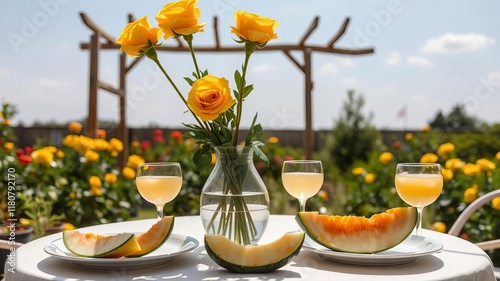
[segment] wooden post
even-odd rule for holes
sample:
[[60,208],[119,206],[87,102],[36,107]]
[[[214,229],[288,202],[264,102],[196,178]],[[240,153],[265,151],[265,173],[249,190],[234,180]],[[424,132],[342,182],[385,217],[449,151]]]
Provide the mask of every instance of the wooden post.
[[120,114],[119,129],[118,133],[119,139],[124,143],[124,148],[122,152],[119,156],[119,165],[122,169],[125,166],[129,148],[128,131],[128,127],[126,121],[126,54],[122,52],[120,55],[120,59],[119,88],[120,93],[119,98],[119,105],[120,109],[119,110]]
[[309,47],[304,50],[304,63],[305,85],[305,109],[306,121],[304,135],[304,150],[306,159],[312,159],[313,155],[313,140],[312,117],[312,94],[313,82],[312,84],[311,57],[312,51]]
[[90,46],[90,60],[89,85],[89,89],[88,114],[86,131],[88,137],[95,138],[97,135],[98,122],[97,115],[97,102],[98,80],[98,66],[99,44],[99,33],[95,33],[91,35]]

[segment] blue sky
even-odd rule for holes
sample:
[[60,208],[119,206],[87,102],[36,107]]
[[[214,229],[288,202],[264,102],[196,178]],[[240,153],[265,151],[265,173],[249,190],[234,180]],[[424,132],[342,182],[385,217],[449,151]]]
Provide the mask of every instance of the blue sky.
[[[204,33],[196,34],[194,41],[195,47],[213,45],[212,18],[218,16],[221,45],[235,45],[228,26],[234,23],[233,13],[239,9],[279,20],[278,39],[268,44],[294,44],[298,42],[316,16],[320,17],[319,26],[308,40],[307,44],[324,45],[337,31],[346,16],[352,20],[347,31],[336,47],[356,48],[373,47],[375,54],[356,56],[313,53],[313,129],[331,129],[346,97],[347,91],[351,89],[365,97],[365,113],[374,113],[373,124],[380,129],[420,129],[441,109],[446,115],[455,104],[464,104],[468,114],[490,123],[500,122],[500,30],[500,1],[421,1],[399,0],[380,1],[282,0],[265,1],[221,0],[199,0],[203,22],[207,23]],[[167,1],[102,1],[40,0],[10,2],[0,13],[3,23],[0,27],[0,99],[16,105],[19,111],[12,123],[29,125],[36,121],[68,121],[79,120],[86,116],[88,104],[88,52],[80,49],[80,43],[89,41],[90,31],[82,22],[78,13],[83,11],[111,35],[118,36],[125,25],[129,12],[137,18],[147,15],[154,26],[156,13]],[[281,53],[275,52],[255,53],[250,62],[248,80],[256,88],[244,103],[244,121],[247,125],[257,111],[264,129],[304,129],[304,107],[303,74]],[[128,76],[128,124],[133,127],[146,126],[152,123],[167,127],[181,127],[182,122],[189,123],[193,121],[165,79],[157,78],[154,86],[144,91],[144,80],[156,77],[158,70],[150,60],[143,60]],[[233,71],[241,66],[243,54],[200,54],[198,58],[201,68],[207,69],[213,74],[231,79]],[[161,53],[161,61],[183,91],[187,93],[188,87],[182,78],[193,71],[189,55]],[[105,51],[100,54],[100,80],[117,85],[117,51]],[[105,92],[99,92],[99,119],[118,120],[117,97]],[[398,118],[398,113],[406,106],[406,118]]]

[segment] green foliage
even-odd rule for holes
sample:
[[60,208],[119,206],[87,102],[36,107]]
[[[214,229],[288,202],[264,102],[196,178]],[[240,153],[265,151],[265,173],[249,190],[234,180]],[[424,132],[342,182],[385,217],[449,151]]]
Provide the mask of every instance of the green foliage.
[[465,109],[463,105],[457,104],[459,105],[454,106],[449,114],[445,116],[441,111],[439,111],[433,121],[428,124],[435,129],[439,129],[445,131],[454,131],[466,129],[467,131],[477,130],[478,120],[474,118],[467,115]]
[[331,135],[327,137],[325,147],[331,159],[332,165],[336,166],[342,171],[346,171],[356,160],[367,160],[370,153],[374,148],[376,142],[380,137],[378,131],[370,124],[371,120],[371,115],[367,117],[361,112],[365,102],[363,96],[356,97],[354,91],[348,91],[347,99],[344,103],[339,117],[334,126]]

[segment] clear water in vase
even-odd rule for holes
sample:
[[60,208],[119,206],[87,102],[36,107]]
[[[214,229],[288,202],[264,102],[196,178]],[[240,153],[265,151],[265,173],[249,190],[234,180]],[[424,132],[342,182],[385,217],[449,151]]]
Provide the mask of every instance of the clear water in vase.
[[[216,233],[221,234],[233,241],[243,244],[256,244],[261,237],[267,225],[269,217],[269,211],[266,199],[268,194],[257,192],[245,192],[240,195],[222,194],[222,192],[207,192],[204,199],[208,202],[220,202],[217,203],[202,205],[200,211],[201,220],[206,232],[211,234]],[[239,203],[240,207],[236,207]]]

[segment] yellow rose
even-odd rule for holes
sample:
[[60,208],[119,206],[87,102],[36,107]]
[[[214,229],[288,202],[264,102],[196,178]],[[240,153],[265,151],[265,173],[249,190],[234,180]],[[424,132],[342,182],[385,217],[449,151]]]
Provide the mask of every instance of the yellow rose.
[[275,136],[271,137],[270,137],[268,141],[269,141],[270,144],[275,144],[279,143],[279,138]]
[[96,176],[91,176],[89,179],[89,183],[91,187],[98,187],[102,186],[102,183],[100,178]]
[[354,168],[352,171],[352,174],[356,176],[363,174],[363,172],[366,170],[362,167],[356,167],[358,168]]
[[67,222],[66,222],[64,224],[64,230],[73,230],[77,228],[72,224]]
[[3,120],[5,121],[3,123],[5,124],[3,125],[10,126],[11,122],[10,119],[7,118]]
[[65,154],[64,153],[62,150],[57,150],[56,155],[58,158],[63,158]]
[[445,143],[441,145],[440,145],[437,151],[437,154],[443,158],[447,158],[451,152],[452,153],[455,149],[455,145],[452,143]]
[[84,155],[84,157],[88,160],[86,161],[93,162],[97,162],[99,159],[99,154],[96,152],[92,150],[87,150]]
[[54,153],[49,148],[45,147],[44,147],[33,152],[32,154],[33,162],[47,166],[49,166],[52,164],[54,156]]
[[454,171],[460,170],[465,164],[461,159],[457,158],[451,158],[453,159],[448,159],[445,163],[445,167]]
[[116,138],[112,138],[111,140],[110,138],[109,144],[108,151],[112,152],[114,151],[119,152],[123,151],[123,142],[120,140]]
[[157,13],[156,18],[158,25],[162,30],[164,34],[164,38],[167,39],[171,37],[177,37],[181,35],[191,35],[197,32],[202,32],[204,31],[203,27],[206,23],[198,23],[200,16],[200,9],[196,5],[198,0],[181,0],[176,2],[168,3]]
[[365,183],[370,184],[374,182],[376,178],[375,174],[371,173],[367,173],[364,178]]
[[136,140],[135,140],[131,142],[131,146],[137,148],[141,147],[140,146],[140,142]]
[[452,179],[453,179],[454,174],[452,170],[450,169],[442,168],[442,170],[443,180],[447,182],[451,180]]
[[104,139],[94,139],[95,149],[98,151],[104,151],[108,150],[109,146],[109,142]]
[[106,173],[104,177],[105,182],[112,184],[116,182],[117,181],[117,177],[116,174],[112,173]]
[[136,169],[137,168],[139,164],[141,164],[145,163],[145,161],[141,156],[136,154],[133,154],[128,157],[126,166],[130,167],[134,169]]
[[408,141],[412,139],[413,138],[413,134],[412,133],[408,133],[405,135],[405,139]]
[[121,45],[120,50],[126,53],[131,57],[134,57],[139,55],[147,50],[149,46],[149,41],[153,44],[157,43],[161,36],[161,31],[158,27],[151,28],[150,24],[146,16],[145,16],[137,20],[128,24],[127,25],[116,40],[116,44],[117,43]]
[[101,196],[103,193],[100,187],[98,186],[91,186],[91,194],[94,196]]
[[466,203],[470,203],[477,199],[478,197],[478,191],[476,188],[472,187],[468,188],[467,188],[464,193],[464,202]]
[[382,164],[386,165],[390,162],[391,162],[393,158],[393,154],[390,152],[384,152],[379,156],[379,160]]
[[243,41],[256,43],[262,46],[266,44],[269,41],[277,38],[278,36],[275,32],[275,30],[279,24],[278,22],[272,19],[253,14],[239,10],[234,13],[236,24],[236,26],[231,26],[231,31],[239,37]]
[[212,153],[211,156],[211,164],[215,165],[216,163],[217,158],[215,153]]
[[131,180],[135,178],[136,174],[135,170],[132,168],[128,167],[124,167],[122,170],[122,173],[125,178]]
[[446,224],[445,224],[442,222],[435,222],[431,227],[431,229],[438,232],[445,233],[447,229]]
[[204,121],[214,120],[222,113],[226,111],[235,104],[235,100],[232,98],[228,81],[224,78],[220,78],[212,75],[208,75],[195,81],[188,95],[187,103],[189,107],[198,117]]
[[6,142],[4,145],[4,150],[8,150],[6,151],[12,150],[15,146],[13,142]]
[[492,162],[487,159],[481,158],[483,159],[478,159],[476,162],[476,164],[482,172],[488,172],[493,170],[496,168],[496,164]]
[[68,126],[69,131],[75,133],[77,133],[81,132],[82,128],[82,124],[78,122],[70,122]]
[[422,129],[423,132],[429,132],[431,130],[431,126],[429,125],[425,125]]
[[420,160],[420,163],[436,163],[438,160],[438,156],[436,154],[432,153],[427,153],[423,155]]
[[476,176],[480,171],[479,167],[475,164],[471,163],[466,163],[462,168],[462,172],[467,175],[467,176],[472,177]]
[[493,201],[491,203],[493,208],[497,210],[500,210],[500,197],[497,197],[491,200]]

